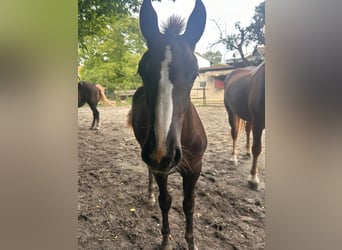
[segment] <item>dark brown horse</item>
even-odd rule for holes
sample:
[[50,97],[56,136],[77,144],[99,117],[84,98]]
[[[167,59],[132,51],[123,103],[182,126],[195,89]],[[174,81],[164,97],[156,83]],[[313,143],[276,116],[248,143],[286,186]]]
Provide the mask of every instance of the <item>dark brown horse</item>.
[[100,125],[100,116],[99,112],[97,108],[97,103],[101,100],[104,104],[112,106],[114,105],[109,101],[105,95],[104,88],[99,84],[95,84],[83,81],[79,81],[81,82],[78,82],[78,107],[80,107],[87,103],[91,109],[93,113],[93,120],[90,129],[99,129]]
[[228,74],[225,80],[224,101],[228,114],[229,123],[231,127],[231,133],[233,140],[233,151],[230,161],[237,165],[237,158],[236,143],[241,123],[241,119],[246,121],[246,125],[247,143],[246,147],[249,154],[249,132],[252,127],[253,134],[253,144],[252,148],[253,160],[251,171],[251,175],[248,181],[249,187],[252,189],[258,189],[259,180],[257,175],[258,173],[257,163],[258,157],[261,151],[261,139],[262,133],[265,127],[265,63],[263,62],[258,67],[252,68],[242,68],[233,70],[230,74]]
[[[162,214],[162,227],[161,231],[163,236],[161,248],[167,250],[170,246],[169,238],[170,232],[168,217],[172,199],[168,189],[168,175],[177,171],[182,176],[184,197],[183,202],[183,209],[186,221],[185,236],[189,249],[197,249],[194,242],[193,229],[193,218],[195,197],[194,189],[201,171],[203,155],[207,145],[207,138],[202,123],[196,110],[190,99],[190,92],[198,72],[198,64],[193,51],[204,30],[206,19],[206,13],[204,5],[200,0],[196,1],[195,7],[188,21],[185,32],[181,34],[184,27],[184,21],[173,15],[163,27],[163,32],[159,32],[157,16],[151,4],[151,0],[143,0],[140,12],[140,27],[147,44],[148,49],[143,56],[140,62],[138,71],[143,81],[143,86],[137,90],[133,98],[132,107],[129,118],[136,138],[142,149],[141,155],[143,160],[149,167],[150,187],[153,175],[159,188],[159,204]],[[152,189],[149,188],[151,200],[153,198]]]

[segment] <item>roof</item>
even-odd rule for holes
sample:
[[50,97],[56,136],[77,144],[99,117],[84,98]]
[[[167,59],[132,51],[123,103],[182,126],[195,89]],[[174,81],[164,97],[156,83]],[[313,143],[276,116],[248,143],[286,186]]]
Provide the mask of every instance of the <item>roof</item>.
[[226,66],[217,66],[205,67],[199,68],[199,73],[203,73],[211,71],[222,71],[231,70],[235,68],[232,66],[228,65]]
[[[245,51],[243,51],[244,53],[245,58],[249,58],[254,56],[255,51],[257,51],[258,54],[263,57],[265,54],[265,46],[257,46],[256,50],[254,47],[251,51],[251,47],[249,50]],[[241,59],[241,57],[240,53],[236,50],[230,50],[232,51],[227,51],[225,55],[225,61],[236,60]]]

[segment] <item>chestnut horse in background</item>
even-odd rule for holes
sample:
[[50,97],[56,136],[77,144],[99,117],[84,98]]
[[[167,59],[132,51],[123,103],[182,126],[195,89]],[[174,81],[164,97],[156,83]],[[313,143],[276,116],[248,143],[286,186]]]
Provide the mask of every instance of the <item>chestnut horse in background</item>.
[[206,21],[206,10],[201,0],[196,0],[195,6],[190,16],[184,33],[180,34],[184,28],[184,21],[176,16],[171,16],[161,32],[159,31],[157,15],[150,0],[144,0],[140,10],[140,28],[147,43],[148,49],[140,60],[138,72],[143,80],[143,86],[138,89],[133,97],[132,108],[129,114],[129,121],[133,128],[135,136],[142,149],[141,156],[144,162],[148,165],[149,173],[149,193],[150,201],[153,202],[152,180],[154,176],[159,188],[159,205],[162,215],[162,238],[161,249],[170,249],[170,232],[168,214],[171,206],[172,198],[168,190],[168,175],[177,171],[182,177],[183,181],[183,209],[186,221],[185,236],[189,250],[197,249],[194,241],[193,230],[193,218],[195,198],[194,190],[201,171],[203,155],[207,145],[207,140],[203,125],[195,108],[190,99],[190,94],[194,81],[198,74],[198,65],[194,52],[196,44],[202,35]]
[[87,103],[91,109],[93,113],[93,120],[90,129],[99,129],[100,125],[100,115],[98,110],[97,107],[98,102],[101,101],[106,105],[114,106],[106,97],[104,92],[105,88],[99,84],[95,84],[83,81],[79,81],[81,82],[78,82],[78,107],[80,107]]
[[257,175],[258,173],[257,163],[258,157],[261,151],[261,139],[262,133],[265,127],[265,62],[262,62],[258,67],[250,68],[240,68],[234,70],[225,77],[224,102],[228,115],[229,122],[231,129],[231,135],[233,139],[233,151],[230,161],[237,165],[237,158],[236,143],[242,120],[246,121],[246,125],[247,143],[246,147],[249,154],[249,132],[252,128],[253,136],[253,144],[252,149],[253,159],[252,166],[248,183],[250,188],[256,190],[258,189],[259,180]]

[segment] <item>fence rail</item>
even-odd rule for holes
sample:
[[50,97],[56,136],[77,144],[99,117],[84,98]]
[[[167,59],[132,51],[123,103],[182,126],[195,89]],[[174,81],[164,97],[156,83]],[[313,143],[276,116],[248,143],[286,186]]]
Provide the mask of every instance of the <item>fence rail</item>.
[[115,92],[115,96],[117,96],[120,100],[124,100],[128,98],[128,97],[132,97],[136,91],[137,90],[132,89],[134,90],[119,90]]
[[208,89],[205,87],[202,87],[198,88],[193,88],[191,92],[191,101],[198,105],[219,106],[223,106],[224,104],[223,99],[214,98],[207,94]]
[[[193,88],[191,92],[191,101],[198,105],[219,106],[224,106],[223,99],[213,98],[207,95],[208,88],[204,87],[199,87],[201,88]],[[109,98],[113,99],[117,98],[123,101],[127,100],[127,98],[132,97],[134,94],[136,90],[132,89],[133,90],[118,90],[113,94],[106,94]]]

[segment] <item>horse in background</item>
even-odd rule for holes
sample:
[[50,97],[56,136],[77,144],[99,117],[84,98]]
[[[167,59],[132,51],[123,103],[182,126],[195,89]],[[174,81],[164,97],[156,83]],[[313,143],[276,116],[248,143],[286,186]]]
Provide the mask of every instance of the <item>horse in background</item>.
[[237,155],[236,144],[239,131],[243,120],[246,122],[246,128],[247,142],[246,146],[247,150],[247,155],[250,152],[249,135],[250,130],[252,129],[253,137],[253,141],[252,150],[253,158],[250,176],[248,180],[248,184],[251,189],[257,190],[259,183],[257,162],[259,154],[261,153],[261,139],[262,133],[265,127],[265,62],[262,62],[258,67],[239,68],[234,70],[226,76],[225,80],[224,97],[224,103],[228,114],[228,118],[231,129],[231,135],[233,139],[233,152],[230,161],[237,165]]
[[[238,132],[239,132],[244,128],[245,128],[246,140],[246,146],[245,144],[246,152],[246,157],[249,158],[251,157],[251,149],[250,138],[250,134],[252,127],[252,125],[250,121],[247,121],[240,119],[239,123],[240,121]],[[234,151],[235,152],[230,160],[230,162],[231,162],[236,166],[238,165],[236,149],[236,141],[235,139],[233,147]],[[224,82],[226,78],[231,72],[227,74],[224,74],[216,75],[215,78],[220,80]],[[253,69],[257,67],[253,66],[249,66],[245,68]]]
[[102,101],[105,105],[114,106],[107,98],[105,95],[105,88],[99,84],[95,84],[83,81],[79,81],[81,82],[78,82],[78,107],[80,107],[87,103],[91,109],[93,114],[93,120],[90,129],[94,129],[98,130],[100,126],[100,114],[97,108],[98,101]]
[[157,15],[150,0],[144,0],[140,10],[140,28],[147,43],[148,50],[144,54],[139,63],[138,71],[143,81],[143,86],[139,88],[133,96],[132,105],[129,115],[129,122],[132,126],[136,138],[141,147],[141,157],[148,166],[149,172],[149,199],[153,204],[154,198],[152,187],[153,175],[159,188],[159,205],[162,215],[162,238],[161,249],[170,249],[170,232],[168,214],[171,206],[172,198],[168,190],[168,175],[175,172],[179,172],[183,180],[183,209],[186,221],[185,238],[190,250],[197,249],[194,241],[193,230],[193,218],[195,199],[195,186],[201,171],[203,155],[207,145],[207,138],[202,123],[196,110],[190,99],[190,92],[198,72],[198,65],[194,52],[196,44],[203,33],[206,21],[206,10],[201,0],[196,0],[195,6],[190,16],[184,33],[180,34],[184,28],[184,21],[175,16],[171,16],[168,21],[163,27],[163,31],[159,32]]

